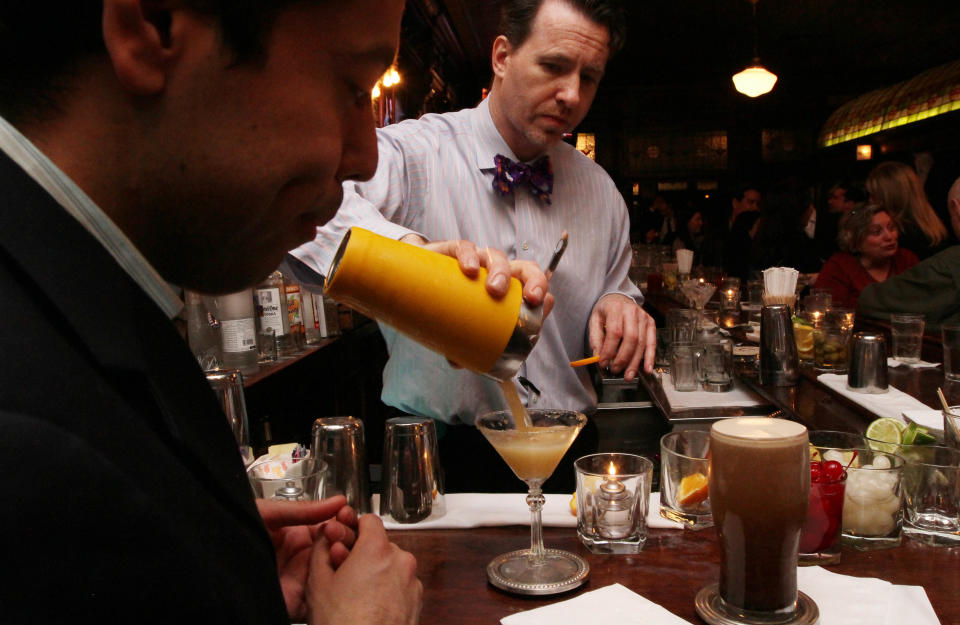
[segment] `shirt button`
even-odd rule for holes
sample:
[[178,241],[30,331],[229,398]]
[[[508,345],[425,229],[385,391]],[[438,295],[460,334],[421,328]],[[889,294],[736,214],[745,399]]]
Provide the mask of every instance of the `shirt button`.
[[529,246],[527,241],[523,241],[522,244],[522,249],[525,250],[525,251],[529,249]]

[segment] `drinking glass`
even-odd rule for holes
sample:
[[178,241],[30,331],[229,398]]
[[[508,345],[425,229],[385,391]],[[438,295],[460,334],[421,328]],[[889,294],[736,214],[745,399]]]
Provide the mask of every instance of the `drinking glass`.
[[906,364],[918,363],[920,359],[921,344],[925,325],[925,320],[923,314],[892,314],[890,318],[893,349],[893,359]]
[[661,458],[661,480],[660,515],[665,518],[682,523],[689,529],[696,530],[712,526],[713,520],[710,505],[707,478],[709,474],[709,450],[710,436],[708,432],[697,430],[684,430],[669,433],[663,436],[660,442]]
[[698,317],[698,311],[691,309],[685,309],[675,308],[667,311],[666,316],[666,322],[667,334],[670,345],[678,343],[686,343],[693,342],[696,334]]
[[932,546],[960,546],[960,450],[936,445],[903,446],[906,462],[903,477],[906,504],[903,531],[910,538]]
[[696,371],[697,349],[692,343],[686,343],[677,343],[672,346],[670,376],[675,389],[681,392],[688,392],[698,390],[698,380]]
[[589,564],[579,555],[557,549],[545,549],[543,544],[541,510],[545,499],[541,489],[544,481],[550,477],[561,459],[586,422],[586,416],[579,412],[556,410],[528,410],[532,425],[517,424],[511,412],[503,411],[486,414],[476,420],[476,426],[513,471],[528,487],[527,502],[531,512],[531,548],[504,553],[494,559],[486,566],[489,582],[502,590],[528,595],[549,595],[568,591],[583,584],[589,573]]
[[734,384],[733,357],[733,342],[727,338],[723,338],[714,342],[702,344],[697,351],[696,360],[697,379],[703,389],[712,392],[725,392],[731,390]]
[[207,380],[215,394],[237,443],[241,458],[245,466],[249,465],[254,459],[253,452],[250,443],[249,422],[245,400],[243,376],[240,370],[234,369],[218,369],[205,372]]
[[711,427],[709,490],[714,523],[718,530],[721,556],[720,581],[699,590],[695,602],[696,611],[707,623],[815,623],[820,615],[816,604],[797,588],[798,547],[810,495],[810,473],[807,429],[797,422],[763,417],[739,417],[716,421]]
[[902,482],[904,459],[896,454],[869,448],[862,451],[859,460],[859,466],[852,466],[846,470],[848,474],[844,497],[842,529],[842,541],[846,545],[862,551],[897,547],[901,542],[901,535],[903,511]]
[[698,330],[709,326],[703,323],[703,311],[706,304],[709,301],[716,289],[714,284],[702,278],[686,280],[681,285],[681,292],[691,301],[698,313]]
[[853,329],[852,312],[844,309],[832,309],[825,312],[819,324],[813,329],[814,347],[814,365],[819,370],[837,373],[845,373],[848,369],[848,348]]
[[799,363],[813,363],[815,359],[814,336],[814,331],[819,325],[823,316],[823,312],[801,312],[793,317],[792,321]]
[[944,324],[941,329],[943,345],[943,366],[945,378],[948,380],[960,381],[960,324]]
[[252,464],[246,472],[256,498],[301,501],[315,501],[321,499],[322,490],[327,467],[323,461],[310,455],[297,458],[286,457],[280,458],[268,458]]
[[838,462],[841,467],[858,466],[866,447],[861,435],[847,432],[824,430],[809,431],[811,470],[811,492],[806,523],[801,537],[799,559],[800,565],[823,565],[839,563],[841,557],[840,540],[845,489],[847,474],[845,470],[835,473],[825,464],[832,461]]
[[954,448],[960,450],[960,405],[949,406],[947,410],[943,412],[944,422],[944,438],[946,445]]
[[662,264],[663,274],[663,281],[664,287],[671,292],[677,288],[678,280],[678,267],[677,263],[668,263],[666,262]]

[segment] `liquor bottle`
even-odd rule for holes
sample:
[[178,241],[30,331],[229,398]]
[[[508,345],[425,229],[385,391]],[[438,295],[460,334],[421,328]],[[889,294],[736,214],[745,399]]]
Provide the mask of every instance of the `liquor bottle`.
[[319,343],[321,337],[315,311],[315,294],[301,285],[302,295],[303,317],[305,332],[305,344],[312,345]]
[[283,273],[284,288],[287,300],[287,308],[289,329],[295,351],[294,353],[301,353],[305,348],[305,341],[303,317],[303,308],[301,286],[293,277]]
[[255,373],[259,370],[256,334],[256,313],[252,289],[247,289],[239,292],[212,297],[215,313],[220,323],[220,338],[222,352],[223,367],[237,369],[246,374]]
[[295,343],[290,331],[289,317],[287,313],[288,308],[282,272],[275,271],[256,287],[255,292],[257,304],[257,316],[261,333],[268,329],[273,331],[277,355],[282,356],[291,356],[297,353]]
[[338,307],[335,301],[330,298],[325,297],[320,293],[313,293],[315,316],[321,337],[332,337],[340,334],[339,317]]

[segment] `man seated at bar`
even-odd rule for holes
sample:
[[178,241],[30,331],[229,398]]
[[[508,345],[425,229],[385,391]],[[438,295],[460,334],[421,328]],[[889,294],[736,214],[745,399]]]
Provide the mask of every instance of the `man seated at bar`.
[[898,246],[898,226],[886,209],[876,205],[869,204],[862,208],[851,210],[841,219],[838,243],[842,251],[832,255],[822,267],[815,284],[817,288],[830,289],[834,307],[856,308],[861,291],[870,284],[881,283],[889,278],[900,274],[918,262],[915,253]]
[[[113,0],[99,2],[7,0],[0,5],[0,179],[5,194],[0,212],[0,283],[5,305],[0,341],[6,363],[0,370],[0,434],[3,475],[7,481],[0,544],[9,573],[0,587],[3,620],[14,623],[290,623],[411,624],[418,620],[422,590],[414,558],[389,541],[377,516],[357,517],[341,497],[314,503],[255,502],[232,434],[197,363],[171,321],[183,307],[170,283],[209,293],[232,292],[256,282],[276,267],[287,250],[310,239],[341,203],[343,181],[370,178],[378,158],[368,93],[394,57],[404,3],[400,0],[281,2],[270,0],[236,2]],[[462,267],[488,263],[493,277],[511,271],[503,256],[479,256],[471,245],[451,241],[436,247],[459,252]],[[546,276],[534,270],[524,286],[545,293]]]
[[[518,389],[528,407],[594,411],[598,401],[587,368],[571,368],[568,362],[597,353],[600,365],[634,381],[642,365],[651,372],[655,349],[654,321],[641,309],[642,295],[627,277],[631,259],[628,216],[622,196],[604,170],[561,139],[587,114],[610,56],[622,46],[625,26],[622,7],[614,0],[510,0],[504,4],[500,32],[492,47],[493,83],[489,96],[475,108],[406,121],[379,130],[380,161],[375,178],[364,184],[347,184],[341,215],[319,231],[316,240],[292,253],[315,270],[325,272],[346,228],[359,225],[388,236],[415,241],[461,237],[506,252],[510,258],[547,263],[563,231],[569,232],[569,246],[550,283],[556,299],[554,311],[544,324],[539,341],[519,373],[541,391],[539,396],[526,388]],[[439,427],[441,457],[451,492],[516,486],[508,471],[500,479],[489,474],[503,465],[472,425],[478,414],[507,408],[499,384],[472,373],[455,370],[439,355],[383,327],[390,356],[384,372],[383,401],[407,413],[428,416],[455,427]],[[595,426],[580,433],[578,450],[586,449],[597,437]],[[572,485],[572,471],[560,468],[554,474]],[[490,454],[488,463],[477,460]]]

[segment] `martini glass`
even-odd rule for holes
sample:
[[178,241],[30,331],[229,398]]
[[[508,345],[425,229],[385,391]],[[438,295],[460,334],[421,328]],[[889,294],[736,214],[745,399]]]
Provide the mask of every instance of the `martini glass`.
[[681,286],[681,291],[692,303],[698,313],[697,318],[697,331],[702,330],[704,326],[703,321],[703,311],[706,304],[709,301],[716,289],[714,284],[701,278],[697,279],[691,279],[683,282]]
[[513,414],[508,411],[490,413],[477,419],[476,425],[514,472],[528,487],[527,503],[531,512],[531,547],[502,554],[490,562],[487,568],[488,578],[493,585],[503,590],[528,595],[547,595],[565,592],[582,585],[589,575],[589,564],[578,555],[558,549],[545,549],[543,544],[541,510],[545,500],[541,488],[544,481],[550,477],[561,459],[587,421],[582,413],[558,410],[528,410],[533,427],[517,429]]

